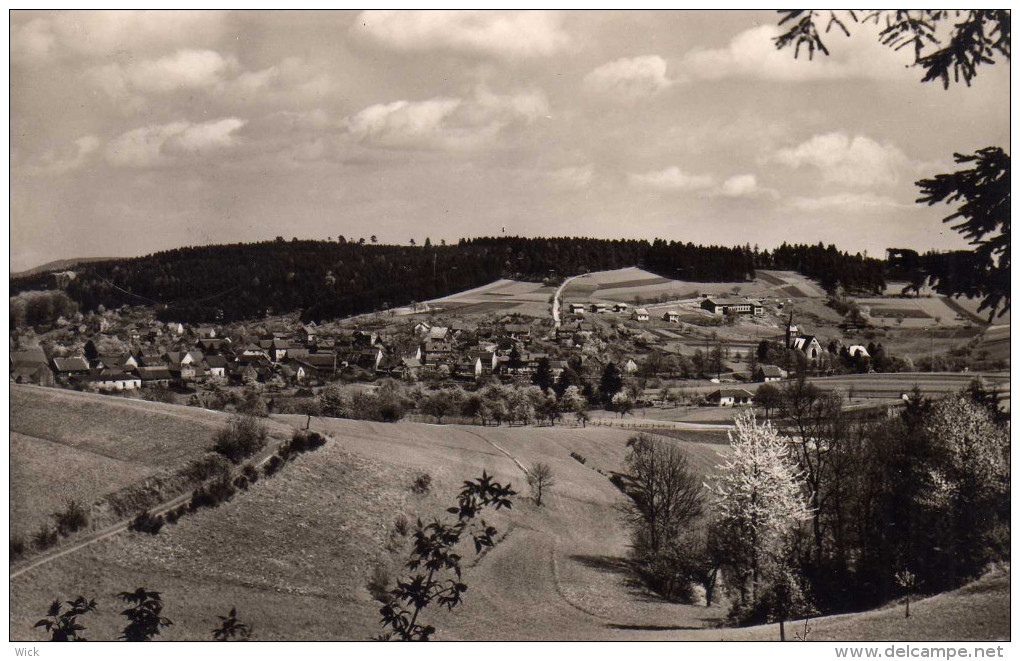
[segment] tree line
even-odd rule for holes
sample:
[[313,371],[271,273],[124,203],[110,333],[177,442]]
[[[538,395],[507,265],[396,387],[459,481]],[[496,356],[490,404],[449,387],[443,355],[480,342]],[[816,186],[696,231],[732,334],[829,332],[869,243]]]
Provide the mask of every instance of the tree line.
[[[455,245],[398,246],[351,241],[286,240],[279,236],[276,241],[185,247],[140,257],[80,264],[77,278],[65,283],[65,295],[83,311],[131,305],[153,305],[164,318],[186,322],[231,321],[302,310],[303,319],[316,321],[364,313],[452,294],[504,277],[552,283],[572,275],[638,265],[665,277],[697,281],[745,281],[754,277],[756,268],[792,269],[820,279],[826,286],[839,284],[848,290],[875,290],[882,285],[882,262],[840,252],[832,246],[783,246],[772,252],[742,247],[699,246],[680,242],[598,239],[574,237],[547,238],[493,237],[463,239]],[[49,274],[37,274],[11,280],[12,293],[54,289],[59,286]],[[41,319],[53,316],[42,310]]]

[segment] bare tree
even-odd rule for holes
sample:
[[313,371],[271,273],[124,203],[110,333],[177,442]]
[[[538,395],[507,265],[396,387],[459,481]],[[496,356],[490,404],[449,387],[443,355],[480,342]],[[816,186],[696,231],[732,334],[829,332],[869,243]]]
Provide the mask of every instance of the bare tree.
[[527,479],[528,483],[532,490],[535,500],[536,506],[542,506],[543,495],[545,491],[555,485],[552,468],[547,464],[539,462],[533,465],[530,470]]
[[650,553],[656,553],[687,524],[701,516],[704,504],[701,482],[690,467],[686,455],[673,443],[658,440],[647,434],[638,434],[628,441],[630,452],[626,459],[630,479],[627,491],[632,501],[625,507],[625,513]]

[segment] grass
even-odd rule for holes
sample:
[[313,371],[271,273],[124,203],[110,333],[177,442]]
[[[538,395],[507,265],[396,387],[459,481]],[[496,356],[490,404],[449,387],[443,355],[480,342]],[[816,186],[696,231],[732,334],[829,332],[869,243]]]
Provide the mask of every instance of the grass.
[[[87,617],[89,639],[112,640],[123,625],[114,594],[141,586],[163,592],[166,615],[176,622],[165,634],[166,640],[208,640],[217,618],[234,607],[260,640],[363,640],[378,633],[378,606],[368,590],[382,563],[397,568],[408,538],[394,534],[398,514],[412,521],[442,512],[463,481],[485,471],[520,490],[511,512],[486,513],[486,519],[500,531],[500,543],[480,559],[466,549],[464,580],[469,586],[463,606],[451,613],[428,613],[425,621],[436,626],[439,640],[529,640],[769,639],[775,635],[769,628],[726,630],[714,628],[725,614],[725,603],[711,608],[663,603],[634,582],[625,564],[629,540],[617,508],[623,497],[605,475],[622,467],[631,430],[610,429],[477,427],[404,423],[390,424],[318,418],[311,425],[334,439],[318,451],[298,457],[270,480],[263,480],[216,509],[199,511],[155,535],[122,534],[10,581],[10,640],[39,640],[40,633],[31,629],[53,598],[84,594],[99,599],[100,611]],[[676,438],[696,470],[708,475],[720,461],[721,446],[708,438],[713,432],[681,434]],[[523,469],[539,461],[551,465],[556,481],[541,509],[528,499]],[[983,613],[974,605],[945,612],[966,631],[969,616]],[[415,476],[424,472],[433,478],[430,492],[416,495],[410,488]],[[993,635],[1009,635],[998,614],[990,614],[985,628]],[[303,428],[304,416],[278,416],[275,421]],[[916,606],[918,620],[932,612],[924,601]],[[860,622],[861,635],[870,635],[872,624]],[[571,451],[586,457],[585,465],[572,459]],[[202,415],[196,409],[180,409],[181,415]]]

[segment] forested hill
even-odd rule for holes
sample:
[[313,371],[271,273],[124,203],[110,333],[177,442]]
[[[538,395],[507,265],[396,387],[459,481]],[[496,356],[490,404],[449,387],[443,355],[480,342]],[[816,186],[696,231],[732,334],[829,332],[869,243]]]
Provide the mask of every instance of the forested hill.
[[[755,267],[799,270],[824,282],[841,283],[848,289],[874,289],[882,279],[882,262],[844,254],[829,246],[785,246],[771,254],[746,247],[705,247],[676,242],[633,240],[499,237],[462,240],[455,245],[398,246],[363,243],[296,240],[181,248],[137,258],[80,264],[75,279],[64,283],[67,294],[85,310],[129,304],[155,304],[165,316],[184,321],[233,320],[302,310],[304,319],[315,320],[346,316],[430,299],[479,286],[502,277],[539,281],[595,271],[640,265],[663,276],[695,281],[742,281],[754,277]],[[11,295],[27,290],[56,288],[56,280],[49,273],[11,279]]]

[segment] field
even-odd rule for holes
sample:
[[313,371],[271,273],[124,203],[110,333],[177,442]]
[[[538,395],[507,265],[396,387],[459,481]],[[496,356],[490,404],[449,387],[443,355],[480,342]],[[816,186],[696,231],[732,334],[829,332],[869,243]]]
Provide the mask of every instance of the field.
[[770,284],[760,281],[741,283],[710,283],[673,280],[659,276],[635,267],[620,269],[587,274],[571,281],[564,290],[564,302],[608,302],[647,303],[663,297],[669,300],[688,299],[703,294],[732,296],[734,287],[738,288],[741,296],[768,296],[772,291]]
[[[936,297],[906,298],[857,298],[857,302],[863,308],[868,308],[876,324],[892,327],[915,328],[931,327],[937,323],[939,327],[956,327],[974,324],[969,315],[961,315],[942,298]],[[903,324],[899,323],[897,317],[902,315],[904,319]]]
[[11,533],[28,537],[51,519],[50,515],[62,507],[65,499],[74,498],[87,505],[106,495],[160,473],[168,472],[205,453],[212,442],[213,434],[226,423],[226,414],[197,409],[54,389],[11,385],[10,390],[10,457],[11,473],[10,496]]
[[[165,640],[208,639],[217,618],[236,606],[240,617],[253,626],[256,639],[363,640],[378,633],[378,606],[367,588],[373,574],[381,572],[391,583],[408,540],[396,533],[395,519],[402,515],[410,520],[438,513],[450,502],[461,481],[487,470],[501,481],[510,481],[519,491],[513,510],[485,516],[501,532],[498,546],[477,560],[469,549],[464,579],[470,587],[462,607],[451,613],[428,614],[440,640],[662,640],[775,639],[774,628],[718,630],[726,604],[711,607],[666,604],[635,584],[624,564],[628,540],[616,507],[623,497],[605,476],[621,467],[630,431],[617,429],[470,427],[315,419],[312,426],[332,436],[325,448],[299,457],[271,480],[263,480],[227,504],[186,517],[155,536],[124,533],[14,578],[10,584],[10,639],[40,639],[31,627],[53,598],[85,594],[99,599],[100,611],[87,617],[90,639],[111,640],[122,625],[114,594],[140,586],[161,591],[174,626],[166,631]],[[934,598],[916,605],[918,613],[950,613],[954,618],[957,638],[1007,635],[1008,597],[997,589]],[[892,612],[885,622],[876,625],[869,614],[816,620],[817,636],[869,637],[877,630],[892,638],[913,634],[940,639],[946,633],[917,621],[898,628]],[[673,436],[698,471],[709,475],[721,461],[718,433],[677,432]],[[557,480],[544,507],[538,508],[527,498],[522,467],[541,461],[550,464]],[[433,491],[422,496],[409,489],[414,476],[424,471],[433,477]],[[969,611],[982,614],[982,628],[967,629]],[[303,427],[301,416],[280,416],[276,421]],[[180,416],[202,419],[206,412],[180,408]],[[586,457],[585,465],[570,457],[571,451]],[[111,404],[109,398],[97,398],[100,407]]]
[[556,289],[550,287],[546,287],[538,283],[521,282],[505,279],[501,279],[484,286],[428,302],[431,309],[436,312],[443,311],[453,312],[460,316],[484,315],[492,313],[514,313],[537,317],[546,317],[550,315],[550,307],[549,300]]

